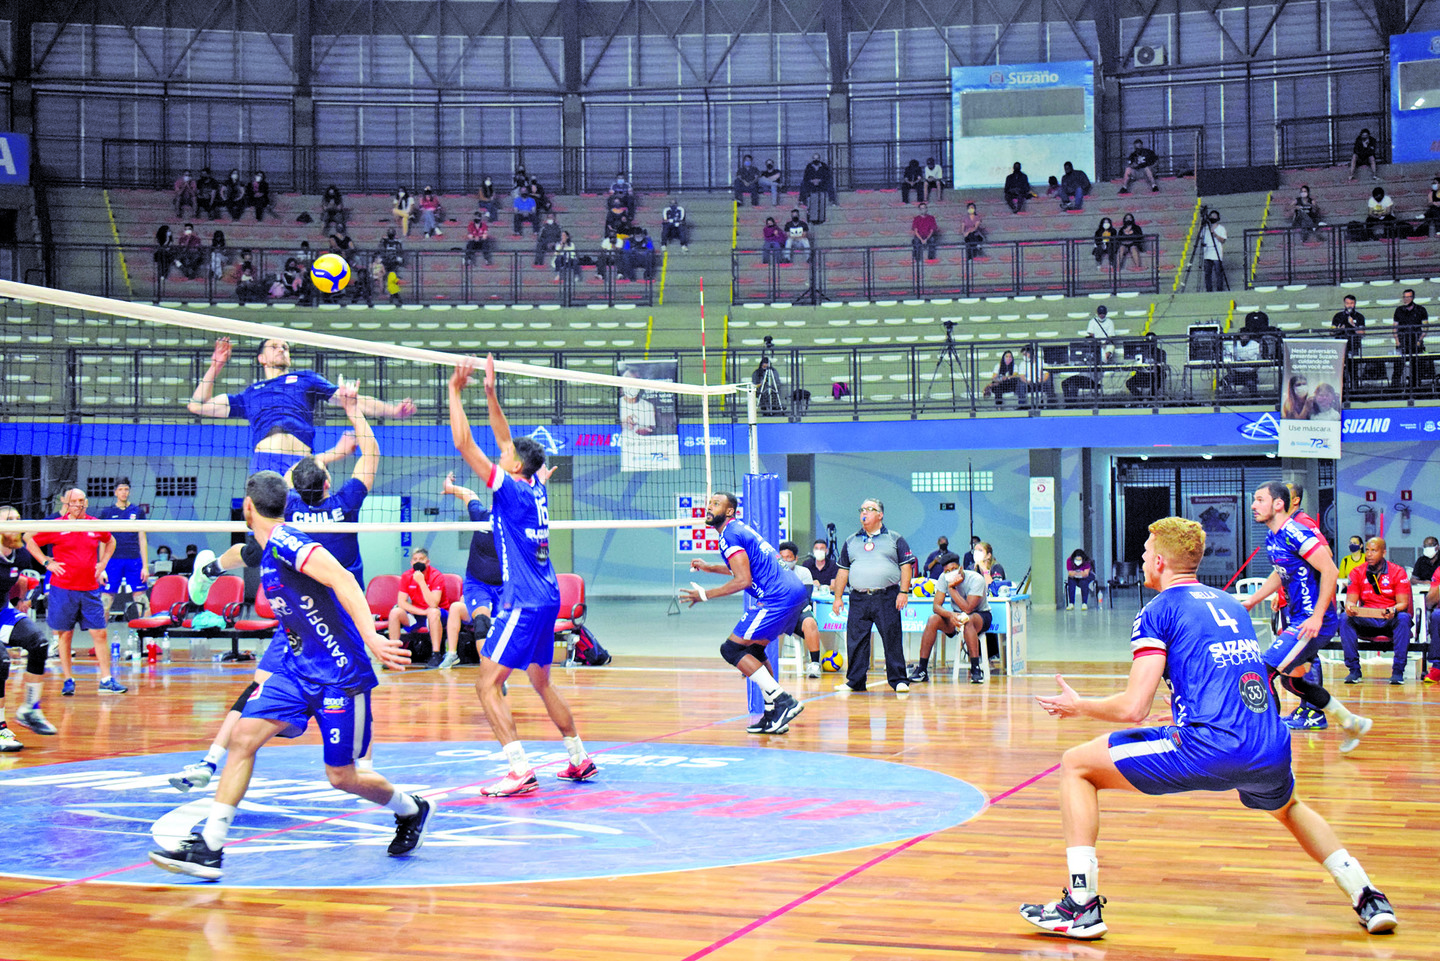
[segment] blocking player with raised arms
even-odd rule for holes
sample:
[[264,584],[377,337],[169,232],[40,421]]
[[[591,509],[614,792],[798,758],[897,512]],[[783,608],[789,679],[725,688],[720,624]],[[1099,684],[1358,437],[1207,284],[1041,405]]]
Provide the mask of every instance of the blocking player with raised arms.
[[498,398],[493,356],[486,356],[484,378],[488,420],[500,452],[498,462],[491,461],[479,447],[472,434],[461,396],[476,368],[474,359],[461,360],[447,386],[452,440],[465,461],[492,491],[491,516],[504,579],[499,608],[481,648],[480,676],[475,685],[480,703],[510,765],[507,776],[482,792],[490,796],[511,796],[534,792],[539,787],[501,687],[512,670],[523,669],[563,738],[570,764],[556,776],[564,780],[583,781],[594,777],[598,770],[584,748],[570,708],[549,677],[554,645],[554,626],[560,603],[558,581],[549,556],[549,525],[547,491],[537,475],[544,468],[544,449],[532,437],[513,438]]
[[[36,624],[27,616],[28,601],[20,590],[21,569],[28,555],[22,550],[23,538],[17,531],[0,531],[0,752],[19,751],[23,746],[5,723],[5,687],[10,671],[9,647],[21,647],[27,652],[22,705],[16,712],[16,720],[40,735],[55,735],[57,730],[45,717],[40,708],[43,679],[48,652],[48,642]],[[21,513],[13,506],[0,506],[0,522],[18,521]]]
[[1021,917],[1044,930],[1078,939],[1094,939],[1106,934],[1098,885],[1099,790],[1112,789],[1159,795],[1198,791],[1236,791],[1243,806],[1268,812],[1290,831],[1305,851],[1328,870],[1370,933],[1385,933],[1397,926],[1393,909],[1320,815],[1295,797],[1289,731],[1278,717],[1250,616],[1232,596],[1198,582],[1195,574],[1204,552],[1205,534],[1198,522],[1172,516],[1151,524],[1143,556],[1144,582],[1157,593],[1135,620],[1131,639],[1133,660],[1125,691],[1103,698],[1081,698],[1058,674],[1059,694],[1037,698],[1049,715],[1062,718],[1081,717],[1124,723],[1142,723],[1149,714],[1161,679],[1170,684],[1172,723],[1117,731],[1068,750],[1062,758],[1060,793],[1069,882],[1058,902],[1021,905]]
[[[215,385],[231,355],[230,339],[221,336],[216,342],[210,365],[192,395],[187,409],[196,416],[219,418],[242,417],[250,421],[252,448],[250,471],[272,470],[283,475],[303,457],[311,453],[315,437],[314,406],[317,401],[333,401],[338,386],[311,370],[292,370],[288,342],[273,338],[262,342],[257,358],[264,376],[240,393],[214,396]],[[415,404],[408,398],[396,404],[387,404],[375,398],[360,396],[359,409],[370,417],[384,416],[403,419],[415,413]]]
[[[105,581],[102,587],[102,605],[108,619],[115,595],[128,592],[144,614],[148,609],[148,540],[145,532],[117,532],[112,534],[116,546],[105,570]],[[145,513],[141,506],[130,502],[131,485],[128,477],[123,476],[116,479],[113,491],[115,502],[100,510],[97,516],[101,520],[144,520]]]
[[1372,719],[1354,714],[1322,686],[1306,678],[1312,662],[1337,632],[1338,623],[1334,603],[1339,572],[1328,547],[1319,533],[1299,523],[1291,515],[1292,495],[1287,485],[1274,481],[1257,488],[1252,501],[1252,518],[1269,529],[1265,545],[1274,568],[1260,588],[1240,601],[1248,612],[1283,585],[1286,591],[1287,625],[1262,655],[1272,677],[1278,677],[1283,687],[1318,709],[1342,727],[1346,734],[1339,748],[1342,754],[1352,752],[1372,726]]
[[287,492],[283,477],[265,470],[248,478],[243,508],[245,519],[262,550],[261,584],[280,623],[276,635],[280,656],[274,672],[262,681],[244,706],[206,824],[175,848],[150,851],[150,860],[163,869],[207,880],[219,880],[222,868],[222,851],[232,820],[249,784],[258,750],[274,736],[299,737],[313,716],[321,732],[326,776],[333,787],[386,807],[395,814],[396,833],[387,850],[391,856],[406,856],[419,846],[431,806],[423,797],[399,792],[383,775],[356,767],[357,759],[368,753],[372,732],[370,692],[379,682],[366,654],[367,647],[387,666],[403,671],[409,659],[404,647],[377,634],[364,595],[355,579],[328,551],[282,519]]
[[698,558],[691,561],[691,570],[731,576],[723,585],[708,590],[692,583],[692,588],[681,591],[680,598],[690,606],[722,596],[744,592],[756,607],[744,613],[720,649],[723,659],[761,687],[766,707],[762,716],[747,727],[747,733],[784,734],[792,720],[803,711],[803,704],[782,688],[767,664],[765,646],[792,628],[811,595],[793,571],[784,569],[774,548],[752,529],[735,517],[739,501],[732,492],[715,492],[707,502],[706,524],[720,533],[719,545],[724,564],[710,564]]

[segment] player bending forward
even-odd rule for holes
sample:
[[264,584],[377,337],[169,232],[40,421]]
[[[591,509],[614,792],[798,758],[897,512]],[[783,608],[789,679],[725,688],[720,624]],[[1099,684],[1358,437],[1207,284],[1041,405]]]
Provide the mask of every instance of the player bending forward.
[[680,594],[690,607],[713,598],[744,592],[757,606],[743,614],[729,638],[719,647],[723,659],[761,687],[766,708],[762,716],[747,727],[747,733],[784,734],[792,720],[803,711],[803,704],[782,688],[768,667],[765,646],[800,623],[800,613],[810,602],[810,592],[793,572],[784,568],[772,546],[735,516],[739,502],[733,493],[717,492],[708,499],[706,524],[720,533],[719,547],[725,564],[709,564],[699,559],[692,560],[691,570],[730,575],[729,581],[709,591],[696,585]]
[[513,669],[523,669],[561,735],[571,763],[556,776],[569,781],[585,781],[597,775],[597,768],[586,752],[568,704],[549,679],[554,645],[554,626],[560,603],[558,580],[549,556],[547,491],[537,475],[544,466],[544,449],[532,437],[513,438],[497,396],[493,355],[486,358],[484,380],[489,423],[500,452],[498,463],[490,461],[475,442],[460,396],[475,371],[475,360],[462,361],[449,381],[448,396],[452,440],[463,458],[492,491],[491,515],[504,578],[499,608],[481,649],[480,674],[475,686],[483,710],[510,764],[507,776],[482,792],[490,796],[512,796],[536,791],[539,784],[520,739],[501,687]]
[[1170,683],[1173,724],[1118,731],[1066,751],[1062,761],[1060,794],[1070,883],[1057,903],[1021,905],[1021,917],[1042,929],[1073,938],[1092,939],[1106,934],[1097,880],[1098,790],[1121,789],[1156,795],[1196,791],[1237,791],[1244,806],[1268,811],[1292,833],[1303,849],[1329,871],[1370,933],[1392,932],[1397,923],[1393,908],[1341,844],[1324,818],[1294,796],[1289,733],[1272,702],[1265,663],[1248,614],[1230,595],[1198,583],[1195,573],[1204,552],[1204,530],[1195,522],[1172,516],[1151,524],[1143,556],[1144,584],[1159,593],[1136,618],[1132,635],[1133,661],[1126,690],[1106,698],[1080,698],[1059,675],[1060,694],[1037,699],[1050,715],[1135,723],[1146,719],[1162,677]]
[[242,513],[262,550],[261,584],[280,623],[276,640],[287,639],[273,673],[259,682],[234,730],[228,757],[205,825],[175,848],[150,851],[150,860],[162,869],[212,881],[221,877],[222,850],[238,805],[246,793],[258,750],[274,736],[299,737],[313,716],[321,730],[326,774],[332,786],[387,808],[395,813],[396,833],[387,850],[391,856],[406,856],[420,845],[431,806],[422,796],[400,792],[377,772],[357,768],[356,760],[368,752],[372,731],[370,691],[379,683],[365,650],[367,645],[385,665],[402,671],[410,658],[403,647],[377,634],[360,586],[329,552],[281,520],[287,495],[285,480],[278,473],[263,470],[248,479]]

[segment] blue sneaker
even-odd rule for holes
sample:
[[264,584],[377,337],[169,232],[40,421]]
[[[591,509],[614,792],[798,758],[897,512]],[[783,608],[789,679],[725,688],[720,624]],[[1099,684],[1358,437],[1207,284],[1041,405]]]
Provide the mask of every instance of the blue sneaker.
[[1303,720],[1307,710],[1303,704],[1294,709],[1291,714],[1282,719],[1283,723],[1288,727],[1294,728]]
[[1285,722],[1293,730],[1324,730],[1328,728],[1328,721],[1323,712],[1312,708],[1297,709],[1297,713]]
[[104,694],[122,694],[127,692],[128,688],[120,685],[112,677],[101,681],[99,685],[99,693]]
[[75,693],[75,683],[73,679],[67,679],[63,681],[62,690],[62,696],[73,696]]

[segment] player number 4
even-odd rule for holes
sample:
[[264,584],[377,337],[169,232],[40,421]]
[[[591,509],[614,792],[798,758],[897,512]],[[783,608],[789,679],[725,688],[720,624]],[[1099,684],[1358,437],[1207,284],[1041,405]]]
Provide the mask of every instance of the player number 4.
[[1230,628],[1233,633],[1239,633],[1239,626],[1237,621],[1226,612],[1217,609],[1212,602],[1207,601],[1206,603],[1217,625]]

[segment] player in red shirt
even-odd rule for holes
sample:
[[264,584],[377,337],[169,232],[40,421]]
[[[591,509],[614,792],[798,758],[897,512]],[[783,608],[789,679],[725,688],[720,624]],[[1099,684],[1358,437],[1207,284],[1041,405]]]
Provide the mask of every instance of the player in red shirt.
[[1386,543],[1382,538],[1372,537],[1365,543],[1365,564],[1351,571],[1346,596],[1345,615],[1340,621],[1339,628],[1348,674],[1345,683],[1358,683],[1362,678],[1357,641],[1362,634],[1368,638],[1390,635],[1394,643],[1394,654],[1390,684],[1403,684],[1413,621],[1413,600],[1408,574],[1400,565],[1386,560]]
[[1434,614],[1437,604],[1440,604],[1440,569],[1437,570],[1431,579],[1425,603],[1430,615],[1428,619],[1428,628],[1430,641],[1427,657],[1431,665],[1424,678],[1425,683],[1440,683],[1440,621],[1435,618]]
[[414,551],[412,570],[401,575],[401,592],[389,615],[388,633],[391,640],[400,640],[402,628],[414,625],[419,617],[425,619],[432,641],[437,647],[444,636],[441,630],[446,615],[443,609],[444,575],[429,563],[428,551],[421,548]]
[[[50,576],[46,620],[58,639],[63,678],[62,695],[71,696],[76,690],[71,668],[73,635],[76,624],[89,631],[93,640],[102,678],[99,687],[101,694],[122,694],[128,690],[113,679],[104,608],[99,589],[104,580],[104,570],[115,548],[115,542],[109,533],[93,531],[48,531],[25,534],[25,546]],[[76,488],[65,492],[61,519],[96,520],[86,512],[88,500],[84,492]],[[53,544],[53,558],[46,556],[42,548]]]

